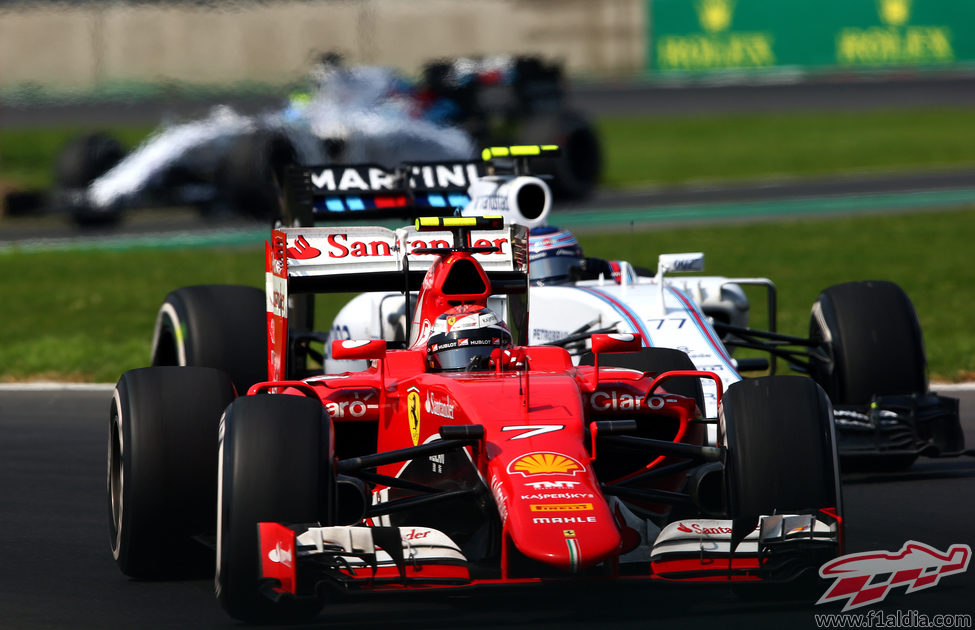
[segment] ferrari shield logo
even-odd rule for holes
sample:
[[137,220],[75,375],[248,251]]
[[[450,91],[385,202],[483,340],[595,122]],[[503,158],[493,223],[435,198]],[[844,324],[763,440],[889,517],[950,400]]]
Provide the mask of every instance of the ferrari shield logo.
[[418,445],[419,441],[421,412],[421,408],[419,392],[418,388],[412,388],[408,389],[407,404],[408,420],[410,433],[414,446]]

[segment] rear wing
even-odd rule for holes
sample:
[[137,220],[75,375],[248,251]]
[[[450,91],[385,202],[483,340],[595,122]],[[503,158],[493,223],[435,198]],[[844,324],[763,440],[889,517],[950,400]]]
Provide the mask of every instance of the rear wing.
[[369,226],[318,226],[275,229],[266,245],[266,305],[269,348],[268,357],[269,379],[285,380],[290,327],[293,334],[309,331],[313,320],[313,300],[301,300],[302,294],[378,291],[396,291],[407,293],[420,289],[425,274],[438,255],[430,251],[469,246],[498,251],[476,251],[471,254],[486,273],[494,294],[526,295],[528,287],[528,229],[519,225],[503,225],[498,218],[493,221],[472,218],[441,220],[470,222],[470,243],[458,243],[456,230],[418,230],[415,225],[397,229]]
[[543,180],[529,175],[529,163],[532,158],[556,156],[560,150],[553,144],[484,148],[480,160],[408,163],[391,170],[375,164],[312,166],[290,166],[286,174],[283,225],[310,226],[327,223],[399,220],[433,216],[472,216],[501,215],[509,222],[533,227],[542,224],[551,207],[551,192]]
[[374,164],[319,166],[291,166],[287,175],[284,215],[285,224],[308,226],[323,222],[410,219],[422,216],[447,216],[469,204],[468,189],[478,178],[487,174],[487,164],[480,161],[414,163],[390,170]]
[[[396,229],[374,226],[314,226],[275,229],[267,246],[270,259],[267,271],[287,281],[289,292],[320,293],[403,290],[418,290],[424,274],[437,255],[431,253],[419,253],[415,251],[430,248],[452,248],[458,246],[451,231],[419,231],[413,226]],[[509,292],[515,286],[511,283],[526,280],[528,271],[527,228],[517,225],[506,225],[501,229],[479,230],[472,239],[472,246],[497,248],[497,252],[472,254],[500,292]]]

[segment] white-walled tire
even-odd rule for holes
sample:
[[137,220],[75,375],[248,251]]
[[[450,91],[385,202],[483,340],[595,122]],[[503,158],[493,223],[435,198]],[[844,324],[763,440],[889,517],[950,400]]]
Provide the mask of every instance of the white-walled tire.
[[212,551],[194,540],[195,536],[215,532],[216,477],[219,416],[234,397],[234,389],[227,374],[207,368],[155,367],[133,370],[123,374],[116,387],[110,411],[107,482],[111,545],[114,558],[123,573],[131,577],[148,579],[197,575],[212,570]]
[[264,291],[254,287],[230,285],[198,285],[177,289],[168,294],[158,313],[152,341],[152,366],[169,365],[211,367],[221,370],[230,375],[239,394],[243,395],[249,386],[267,379],[266,304]]

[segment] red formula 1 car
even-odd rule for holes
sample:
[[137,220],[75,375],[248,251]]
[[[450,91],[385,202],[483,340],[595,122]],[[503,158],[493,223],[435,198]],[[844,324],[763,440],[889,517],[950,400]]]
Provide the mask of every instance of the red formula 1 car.
[[[595,365],[575,367],[563,347],[526,347],[527,231],[494,218],[443,218],[395,231],[370,227],[288,228],[274,231],[266,253],[266,316],[255,326],[252,296],[244,287],[204,287],[184,295],[179,333],[197,340],[186,351],[218,353],[231,363],[240,344],[267,342],[267,378],[238,394],[227,372],[205,367],[154,367],[126,372],[118,382],[112,407],[108,471],[113,553],[123,573],[138,577],[179,576],[211,563],[216,549],[216,596],[229,615],[246,620],[312,618],[336,592],[455,589],[481,585],[595,579],[783,582],[800,577],[841,552],[842,511],[831,403],[811,379],[777,375],[735,383],[724,393],[715,373],[668,367],[687,363],[675,349],[642,348],[638,335],[592,335]],[[307,329],[301,303],[316,292],[389,289],[419,292],[403,348],[392,348],[383,340],[335,341],[330,349],[336,358],[368,359],[371,367],[361,373],[313,374],[313,342],[321,337]],[[699,385],[703,378],[717,384],[719,400],[718,443],[707,445]],[[641,351],[654,372],[600,366],[601,356]],[[255,328],[263,336],[257,341],[239,338]]]

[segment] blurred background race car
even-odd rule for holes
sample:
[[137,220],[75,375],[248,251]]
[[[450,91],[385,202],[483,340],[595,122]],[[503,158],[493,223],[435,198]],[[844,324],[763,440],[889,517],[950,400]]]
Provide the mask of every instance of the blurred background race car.
[[460,58],[426,64],[419,80],[411,82],[393,69],[376,66],[345,66],[337,55],[323,55],[310,71],[306,87],[293,93],[283,108],[248,116],[227,105],[217,106],[204,118],[162,126],[127,156],[119,141],[105,133],[94,133],[78,138],[66,146],[56,162],[54,205],[70,211],[73,218],[81,225],[116,223],[126,209],[139,207],[194,206],[211,213],[232,213],[262,219],[276,219],[280,211],[278,190],[285,168],[291,164],[373,163],[390,169],[404,162],[470,159],[479,146],[516,143],[559,144],[563,152],[543,168],[552,175],[551,186],[555,195],[563,199],[583,199],[595,189],[602,170],[599,138],[590,122],[566,104],[561,66],[533,57]]

